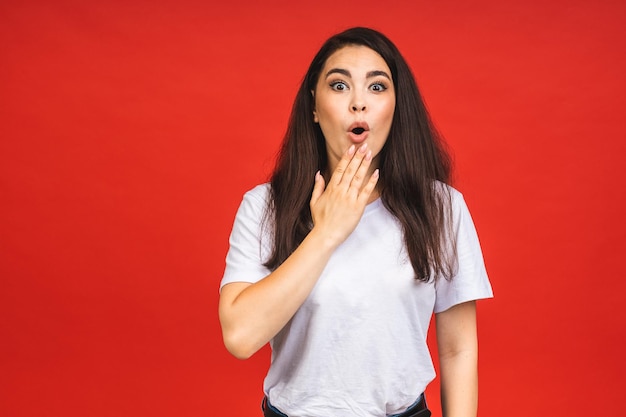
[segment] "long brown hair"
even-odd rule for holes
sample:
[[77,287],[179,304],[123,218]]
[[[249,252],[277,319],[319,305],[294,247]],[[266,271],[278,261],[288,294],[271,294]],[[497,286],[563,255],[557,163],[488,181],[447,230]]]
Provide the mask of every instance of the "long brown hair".
[[327,155],[323,133],[313,119],[314,102],[312,94],[326,60],[337,50],[349,45],[367,46],[382,56],[390,69],[395,88],[396,104],[391,128],[387,140],[380,153],[380,178],[378,184],[383,204],[398,220],[402,227],[405,245],[417,279],[428,282],[433,277],[452,278],[454,267],[454,241],[449,239],[450,197],[448,188],[441,185],[450,183],[451,159],[445,148],[445,144],[432,123],[410,68],[394,44],[382,34],[372,29],[356,27],[335,35],[326,41],[313,59],[296,95],[287,129],[271,179],[271,192],[267,214],[268,225],[273,228],[273,250],[265,265],[272,270],[278,267],[297,247],[311,230],[313,224],[309,204],[316,171],[324,172],[327,166]]

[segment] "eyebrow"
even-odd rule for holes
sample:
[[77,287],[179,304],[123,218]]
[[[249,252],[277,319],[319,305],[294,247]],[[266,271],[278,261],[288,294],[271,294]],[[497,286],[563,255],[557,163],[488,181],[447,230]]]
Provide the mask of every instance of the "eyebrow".
[[[366,73],[366,78],[369,78],[377,76],[382,76],[390,80],[391,80],[391,78],[385,71],[379,70],[373,70],[375,71],[370,71]],[[351,73],[347,70],[340,68],[332,68],[326,73],[326,77],[327,77],[334,73],[338,73],[346,76],[351,78]]]

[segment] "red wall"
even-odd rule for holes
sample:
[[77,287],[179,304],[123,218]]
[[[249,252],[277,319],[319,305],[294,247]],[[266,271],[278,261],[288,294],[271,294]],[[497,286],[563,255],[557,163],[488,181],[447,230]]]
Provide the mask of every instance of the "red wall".
[[[624,131],[626,47],[624,2],[611,1],[488,1],[310,2],[297,7],[286,1],[253,2],[149,1],[110,2],[57,1],[53,2],[4,1],[0,6],[0,410],[2,416],[156,416],[257,415],[268,350],[243,363],[229,356],[222,345],[216,309],[230,226],[243,192],[268,177],[297,86],[317,48],[326,37],[353,24],[380,28],[396,42],[412,66],[435,119],[456,153],[458,187],[464,192],[478,228],[496,298],[480,303],[480,416],[565,415],[620,415],[624,388],[624,271],[620,268],[625,248]],[[428,391],[436,415],[440,415],[436,382]]]

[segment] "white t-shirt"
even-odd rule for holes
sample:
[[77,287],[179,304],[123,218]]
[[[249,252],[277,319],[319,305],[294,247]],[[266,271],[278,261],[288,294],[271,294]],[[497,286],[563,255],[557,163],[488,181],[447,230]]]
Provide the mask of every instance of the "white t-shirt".
[[[487,276],[479,243],[471,217],[461,193],[451,188],[453,225],[458,255],[458,271],[451,281],[442,278],[430,283],[417,281],[405,248],[400,223],[387,210],[379,199],[367,205],[359,223],[348,239],[336,249],[310,295],[285,327],[271,340],[272,362],[263,387],[272,405],[291,417],[350,416],[358,417],[387,415],[402,412],[413,403],[436,376],[426,341],[431,316],[462,302],[492,297],[492,289]],[[236,216],[230,240],[222,286],[232,282],[256,282],[271,273],[263,264],[271,250],[271,230],[262,223],[270,188],[268,184],[263,184],[246,193]]]

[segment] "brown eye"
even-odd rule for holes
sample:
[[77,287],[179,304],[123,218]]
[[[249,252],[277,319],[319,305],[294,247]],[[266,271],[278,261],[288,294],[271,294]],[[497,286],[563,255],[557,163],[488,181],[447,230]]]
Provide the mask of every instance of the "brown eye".
[[346,84],[344,82],[340,81],[335,81],[337,82],[332,82],[330,85],[331,89],[335,90],[336,91],[343,91],[347,89],[348,88]]
[[377,92],[381,92],[386,90],[387,88],[384,84],[380,83],[376,83],[371,86],[370,87],[371,90]]

